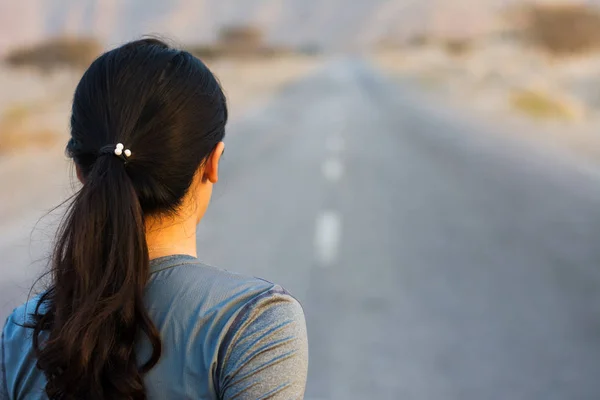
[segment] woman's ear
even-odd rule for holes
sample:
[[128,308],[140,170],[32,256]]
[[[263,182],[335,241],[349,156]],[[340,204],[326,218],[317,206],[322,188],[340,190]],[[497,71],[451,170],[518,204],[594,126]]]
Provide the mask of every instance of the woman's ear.
[[219,162],[222,155],[224,151],[225,146],[223,142],[219,142],[215,147],[211,153],[205,165],[204,174],[205,179],[207,179],[213,184],[218,182],[218,172]]
[[76,175],[81,184],[84,184],[85,182],[83,175],[83,174],[80,167],[75,162]]

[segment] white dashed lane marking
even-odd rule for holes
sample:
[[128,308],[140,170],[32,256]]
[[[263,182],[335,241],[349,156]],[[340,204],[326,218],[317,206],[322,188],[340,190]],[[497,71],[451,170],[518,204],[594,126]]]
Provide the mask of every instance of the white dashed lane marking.
[[315,251],[317,259],[321,266],[326,267],[335,263],[337,259],[339,245],[341,237],[341,228],[342,222],[341,217],[337,211],[325,211],[318,216],[316,221],[315,240]]
[[331,157],[324,162],[322,166],[322,172],[325,178],[330,181],[334,182],[338,181],[343,176],[344,170],[343,165],[338,158]]

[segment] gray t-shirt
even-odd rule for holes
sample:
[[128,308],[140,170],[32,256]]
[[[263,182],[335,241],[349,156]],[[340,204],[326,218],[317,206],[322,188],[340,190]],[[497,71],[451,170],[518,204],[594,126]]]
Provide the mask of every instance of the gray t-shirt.
[[[303,399],[308,363],[307,331],[303,312],[299,303],[281,287],[263,280],[232,273],[202,264],[195,258],[181,255],[161,258],[151,261],[151,277],[147,286],[145,301],[151,317],[161,335],[164,350],[160,362],[144,377],[149,399],[227,399],[246,400],[269,399]],[[2,337],[2,370],[0,376],[0,398],[25,400],[44,399],[45,375],[37,368],[31,340],[31,330],[21,327],[35,307],[37,298],[14,310],[4,326]],[[150,353],[150,343],[144,338],[136,345],[140,361],[147,360]]]

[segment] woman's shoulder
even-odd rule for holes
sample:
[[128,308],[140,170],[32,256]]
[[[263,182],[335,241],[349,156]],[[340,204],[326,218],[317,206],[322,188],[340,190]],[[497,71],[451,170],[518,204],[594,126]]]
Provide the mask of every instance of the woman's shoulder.
[[[1,354],[2,370],[0,377],[0,398],[8,397],[8,393],[30,393],[43,391],[43,373],[34,373],[36,362],[32,341],[33,329],[28,328],[33,322],[33,316],[42,296],[36,296],[29,299],[23,304],[13,310],[6,320],[2,332]],[[45,305],[41,304],[38,311],[43,313]]]
[[32,343],[31,338],[34,331],[30,328],[34,322],[33,315],[37,312],[44,314],[45,306],[43,303],[38,306],[41,300],[42,295],[37,296],[30,298],[24,303],[13,310],[11,314],[6,318],[2,332],[2,342],[3,362],[12,356],[9,355],[13,353],[20,357],[30,352]]
[[45,309],[45,304],[40,304],[39,309],[38,308],[38,304],[40,303],[42,295],[41,294],[30,298],[25,302],[13,310],[11,314],[7,317],[4,328],[4,332],[9,331],[24,329],[33,322],[33,315],[38,311],[43,314]]
[[[247,391],[249,386],[263,391],[254,398],[261,398],[272,391],[280,391],[279,386],[287,388],[281,393],[287,398],[303,398],[294,394],[302,392],[308,357],[307,333],[304,312],[298,300],[282,286],[259,277],[250,276],[207,265],[197,260],[189,259],[180,259],[163,264],[159,271],[154,273],[149,288],[148,305],[167,336],[172,328],[191,332],[187,337],[205,351],[206,370],[216,365],[217,391],[222,394]],[[272,378],[274,370],[283,371],[285,383]],[[238,384],[230,386],[231,376],[247,375],[248,379],[235,380]],[[270,378],[260,376],[252,372],[263,370]],[[267,387],[266,381],[277,383],[276,387]],[[178,324],[167,324],[176,319]]]
[[236,294],[245,299],[253,297],[267,291],[286,291],[277,284],[261,278],[234,272],[207,264],[196,258],[185,256],[175,256],[152,261],[150,287],[157,286],[163,289],[167,286],[173,286],[179,291],[193,293],[197,296],[223,298]]
[[204,315],[219,315],[222,323],[226,320],[230,323],[239,315],[247,316],[273,309],[295,314],[301,307],[296,298],[280,285],[261,278],[238,273],[208,265],[195,258],[187,257],[175,257],[152,262],[151,267],[153,273],[149,287],[150,301],[159,304],[185,303],[188,307],[181,307],[181,311],[194,309]]
[[216,374],[218,378],[217,390],[222,398],[232,398],[240,396],[247,398],[265,398],[269,397],[297,399],[303,398],[308,366],[308,342],[305,316],[300,303],[288,292],[279,285],[275,285],[269,289],[248,299],[228,322],[220,343]]

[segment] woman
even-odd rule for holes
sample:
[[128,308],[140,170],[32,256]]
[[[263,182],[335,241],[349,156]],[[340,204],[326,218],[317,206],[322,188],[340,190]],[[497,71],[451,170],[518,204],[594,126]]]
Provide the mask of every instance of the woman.
[[57,237],[52,260],[51,285],[44,293],[14,311],[5,324],[2,337],[2,393],[6,399],[302,399],[307,373],[307,342],[304,316],[299,303],[278,285],[205,266],[197,260],[195,229],[208,207],[213,185],[218,181],[218,169],[227,119],[226,99],[216,79],[203,63],[186,52],[173,49],[158,40],[136,41],[104,54],[91,65],[76,89],[72,108],[71,137],[66,151],[74,161],[82,189],[75,195]]

